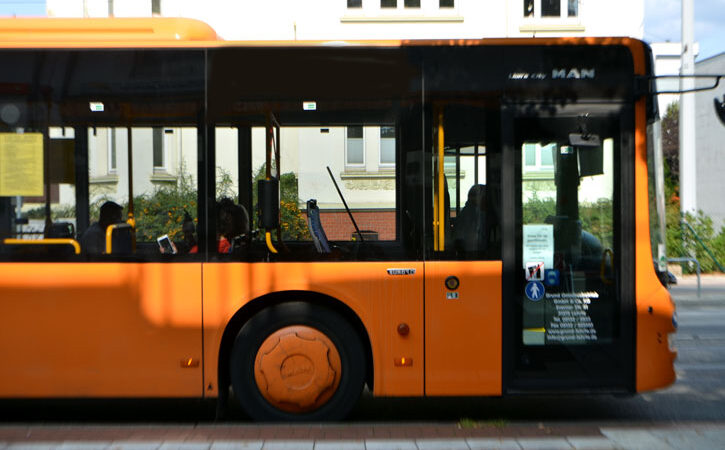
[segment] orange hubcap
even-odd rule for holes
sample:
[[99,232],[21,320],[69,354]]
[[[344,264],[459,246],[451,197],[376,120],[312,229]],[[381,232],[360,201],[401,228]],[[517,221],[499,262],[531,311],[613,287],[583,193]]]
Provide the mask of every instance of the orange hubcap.
[[327,336],[316,329],[306,326],[289,326],[276,331],[263,342],[255,357],[255,380],[260,391],[267,401],[278,409],[289,412],[306,412],[315,410],[326,403],[332,396],[339,385],[341,372],[340,356],[335,346]]

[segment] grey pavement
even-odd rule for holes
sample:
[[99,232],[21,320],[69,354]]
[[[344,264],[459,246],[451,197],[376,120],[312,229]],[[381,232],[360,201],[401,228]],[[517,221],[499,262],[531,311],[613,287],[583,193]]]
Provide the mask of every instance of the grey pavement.
[[700,287],[698,296],[698,281],[696,275],[686,275],[677,278],[677,284],[670,286],[670,292],[676,302],[686,302],[689,304],[720,305],[725,304],[725,274],[716,273],[714,274],[704,274],[700,276]]
[[599,435],[571,435],[544,437],[514,437],[486,438],[468,437],[464,438],[386,439],[377,438],[353,440],[304,439],[226,440],[189,441],[163,440],[137,441],[132,440],[104,441],[71,441],[0,442],[0,450],[245,450],[444,450],[555,450],[564,449],[591,450],[622,449],[629,450],[712,449],[725,448],[725,423],[683,423],[675,425],[665,424],[658,426],[599,426]]

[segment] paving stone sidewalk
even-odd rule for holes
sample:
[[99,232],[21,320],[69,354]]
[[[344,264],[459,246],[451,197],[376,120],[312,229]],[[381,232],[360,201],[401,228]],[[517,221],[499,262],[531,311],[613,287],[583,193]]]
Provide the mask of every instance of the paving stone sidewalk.
[[262,425],[136,425],[114,426],[72,425],[0,425],[0,450],[237,450],[428,450],[449,449],[453,450],[496,449],[536,450],[557,449],[715,449],[725,447],[725,423],[702,423],[653,426],[607,426],[583,425],[560,427],[537,424],[521,424],[499,427],[461,428],[452,424],[421,424],[406,425]]

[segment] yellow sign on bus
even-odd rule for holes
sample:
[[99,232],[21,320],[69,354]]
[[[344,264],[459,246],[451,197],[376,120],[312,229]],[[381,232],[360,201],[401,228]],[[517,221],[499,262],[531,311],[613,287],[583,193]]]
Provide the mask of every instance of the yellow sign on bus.
[[26,133],[22,134],[12,133],[0,133],[0,196],[43,196],[43,133]]

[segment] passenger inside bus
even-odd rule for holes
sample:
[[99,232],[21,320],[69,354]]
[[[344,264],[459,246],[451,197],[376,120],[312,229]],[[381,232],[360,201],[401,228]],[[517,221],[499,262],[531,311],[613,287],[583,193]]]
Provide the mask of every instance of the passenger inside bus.
[[184,219],[182,227],[183,240],[175,245],[181,254],[192,253],[198,253],[198,248],[196,236],[196,228],[193,220],[190,214],[186,211],[184,211]]
[[487,242],[486,203],[486,185],[477,184],[472,186],[468,193],[468,199],[456,218],[453,229],[454,239],[454,245],[458,253],[465,256],[475,256],[486,250]]
[[247,211],[242,205],[238,205],[228,198],[222,198],[217,205],[217,222],[218,226],[217,249],[218,253],[223,254],[229,254],[242,248],[245,244],[246,238],[249,233],[249,217]]
[[193,220],[189,213],[184,209],[184,218],[181,229],[182,233],[182,240],[177,242],[170,241],[168,245],[162,243],[164,238],[164,237],[159,238],[159,251],[163,254],[194,254],[198,253],[198,246],[196,238],[196,228]]
[[83,234],[80,239],[81,250],[84,254],[93,255],[99,255],[104,253],[106,246],[106,231],[108,226],[113,224],[122,222],[122,212],[123,208],[118,204],[112,201],[106,201],[100,208],[99,220],[91,225]]
[[[246,243],[246,239],[249,234],[249,217],[244,206],[235,204],[231,199],[224,197],[217,204],[217,252],[221,254],[230,254],[243,248]],[[198,253],[198,246],[195,234],[196,230],[193,220],[186,210],[182,227],[183,240],[175,245],[180,254],[194,254]],[[162,247],[160,249],[161,253],[165,253]]]

